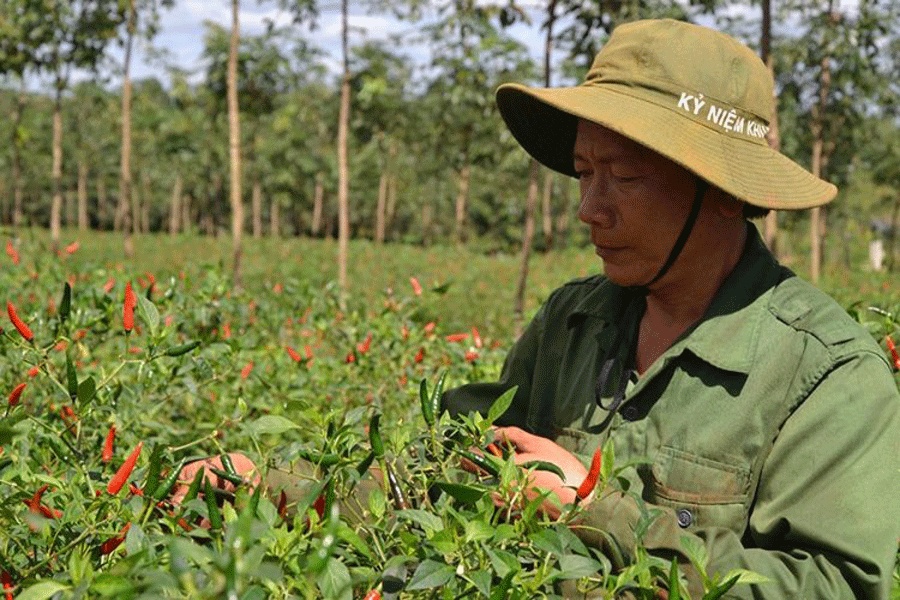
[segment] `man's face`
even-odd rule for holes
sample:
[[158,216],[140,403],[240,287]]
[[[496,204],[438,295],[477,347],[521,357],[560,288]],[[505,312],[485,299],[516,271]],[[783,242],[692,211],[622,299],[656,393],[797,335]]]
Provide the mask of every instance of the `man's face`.
[[591,228],[591,239],[604,263],[605,274],[615,283],[624,286],[637,286],[649,283],[665,262],[687,218],[695,192],[696,178],[686,170],[658,154],[600,125],[581,120],[578,126],[574,152],[574,167],[580,179],[581,202],[578,215]]

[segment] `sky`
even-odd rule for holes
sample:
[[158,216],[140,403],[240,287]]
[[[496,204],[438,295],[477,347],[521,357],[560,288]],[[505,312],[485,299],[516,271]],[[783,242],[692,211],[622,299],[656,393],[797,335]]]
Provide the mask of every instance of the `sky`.
[[[189,71],[199,71],[202,67],[200,60],[203,45],[204,21],[212,21],[230,30],[231,24],[231,0],[176,0],[174,8],[162,12],[158,36],[153,41],[153,45],[164,50],[169,56],[167,60]],[[364,40],[383,40],[394,34],[409,30],[412,26],[385,15],[371,15],[351,0],[348,18],[351,34],[350,43],[352,47]],[[330,57],[332,69],[337,73],[339,64],[341,25],[340,4],[338,0],[319,1],[321,8],[317,27],[311,32],[305,28],[304,35],[315,45],[326,51]],[[265,31],[267,21],[272,21],[277,25],[291,25],[291,15],[277,7],[274,2],[268,1],[260,5],[257,0],[242,0],[239,17],[241,34],[256,35]],[[165,72],[161,65],[148,60],[145,45],[139,43],[132,60],[132,78],[155,76],[165,80]],[[529,46],[536,57],[540,55],[542,42],[538,22],[531,27],[517,26],[512,33]],[[121,50],[113,49],[111,54],[121,62]],[[539,6],[540,0],[528,0],[522,4]]]
[[[200,81],[202,68],[200,58],[203,43],[204,21],[212,21],[228,29],[231,25],[231,0],[175,0],[175,7],[162,12],[159,32],[152,44],[168,53],[168,61],[186,70],[195,72],[194,81]],[[304,34],[315,45],[326,51],[331,59],[330,66],[335,73],[339,71],[341,25],[339,0],[317,0],[321,8],[317,28]],[[378,40],[409,29],[413,26],[382,14],[370,15],[358,3],[351,0],[349,22],[351,29],[351,45],[357,44],[365,39]],[[242,34],[252,35],[264,33],[267,19],[278,25],[290,25],[291,15],[279,9],[273,0],[241,0],[240,25]],[[547,0],[519,0],[519,4],[530,8],[533,24],[513,26],[511,33],[526,45],[534,58],[540,62],[543,50],[543,36],[539,28],[541,17],[540,10]],[[147,59],[148,53],[143,43],[138,43],[132,63],[132,78],[156,77],[167,83],[164,69],[161,64]],[[853,14],[860,0],[836,0],[840,11]],[[122,49],[112,47],[111,54],[121,63]]]

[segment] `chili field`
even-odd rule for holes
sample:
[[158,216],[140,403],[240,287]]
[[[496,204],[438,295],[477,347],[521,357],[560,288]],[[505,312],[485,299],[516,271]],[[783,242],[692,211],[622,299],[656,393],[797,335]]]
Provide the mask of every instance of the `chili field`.
[[[45,232],[24,230],[17,239],[4,235],[0,271],[4,310],[0,348],[0,498],[0,574],[6,598],[33,600],[52,598],[520,598],[553,597],[576,590],[654,598],[661,581],[672,591],[684,587],[684,576],[676,566],[639,550],[634,564],[616,573],[614,559],[583,545],[567,526],[579,508],[566,509],[559,523],[550,522],[537,510],[541,499],[529,499],[505,454],[472,456],[468,449],[491,444],[490,422],[503,408],[503,397],[487,417],[449,418],[433,408],[442,388],[497,377],[516,330],[512,309],[520,257],[477,254],[463,249],[351,243],[350,289],[344,294],[334,284],[336,245],[324,239],[247,240],[239,286],[232,281],[229,246],[225,240],[185,236],[137,236],[135,257],[123,259],[120,238],[111,234],[66,232],[71,244],[51,253]],[[243,452],[264,472],[302,456],[315,467],[296,506],[255,492],[238,475],[236,493],[191,493],[180,506],[168,501],[181,464],[232,451]],[[823,285],[883,343],[895,332],[900,295],[885,275],[834,272]],[[533,257],[524,313],[526,320],[557,285],[598,270],[597,258],[588,250],[572,249]],[[702,549],[691,548],[692,559],[704,576],[705,598],[755,579],[753,573],[706,574]],[[596,485],[615,485],[621,468],[606,448]],[[492,493],[508,495],[515,509],[496,509]],[[464,457],[481,462],[478,474],[459,467]],[[385,476],[372,485],[371,465]]]

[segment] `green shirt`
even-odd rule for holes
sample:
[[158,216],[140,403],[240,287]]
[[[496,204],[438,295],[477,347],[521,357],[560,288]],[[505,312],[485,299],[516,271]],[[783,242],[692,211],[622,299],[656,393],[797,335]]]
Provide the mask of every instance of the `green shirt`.
[[[596,448],[612,437],[617,464],[641,458],[649,461],[635,470],[633,483],[646,502],[664,509],[643,542],[652,550],[680,550],[679,538],[688,534],[705,543],[710,555],[709,574],[742,567],[767,576],[770,583],[732,588],[738,598],[888,598],[900,527],[900,397],[885,356],[872,337],[830,298],[778,264],[751,225],[742,259],[717,292],[704,318],[665,351],[627,390],[619,411],[604,428],[607,412],[596,403],[595,390],[601,362],[619,327],[636,327],[640,314],[616,323],[625,291],[600,275],[574,281],[555,291],[508,355],[499,382],[469,384],[448,392],[444,401],[451,412],[484,411],[502,391],[518,385],[514,403],[500,421],[552,439],[587,462]],[[597,506],[589,505],[586,523],[622,537],[635,510]]]

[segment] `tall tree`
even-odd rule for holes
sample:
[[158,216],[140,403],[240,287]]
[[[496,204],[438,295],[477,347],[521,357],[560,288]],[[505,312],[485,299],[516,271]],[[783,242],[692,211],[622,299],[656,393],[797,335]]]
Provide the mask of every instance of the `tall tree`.
[[232,25],[228,65],[228,89],[227,93],[229,125],[230,173],[230,193],[233,258],[233,273],[236,281],[240,282],[240,260],[242,252],[242,238],[244,223],[244,208],[242,199],[240,117],[239,111],[237,71],[239,38],[239,0],[232,0]]
[[338,199],[339,221],[338,256],[338,275],[339,285],[342,290],[347,290],[347,269],[349,238],[349,177],[348,154],[348,134],[350,114],[350,75],[348,51],[348,0],[342,0],[341,21],[342,74],[341,83],[340,110],[338,128],[337,152],[338,162]]

